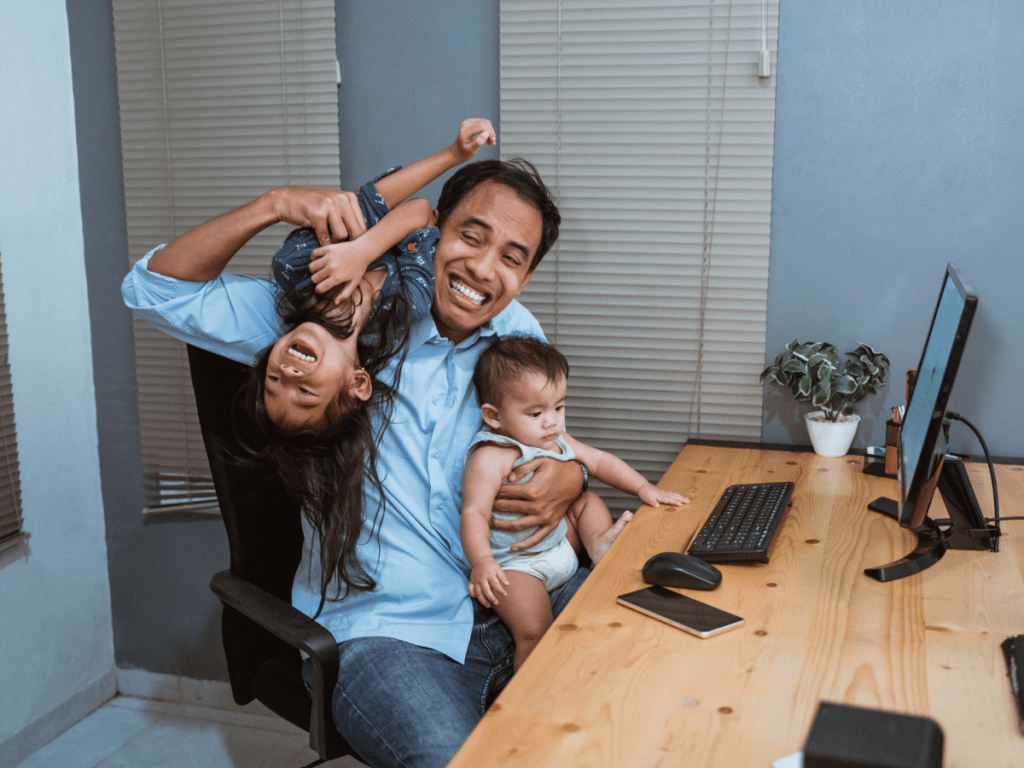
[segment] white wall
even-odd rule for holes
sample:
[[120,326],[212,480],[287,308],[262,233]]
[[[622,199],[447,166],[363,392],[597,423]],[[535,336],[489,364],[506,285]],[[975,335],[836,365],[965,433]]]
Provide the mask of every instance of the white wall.
[[96,413],[90,341],[67,19],[65,0],[35,0],[31,3],[0,3],[0,167],[0,255],[10,341],[10,354],[18,435],[25,529],[32,535],[27,543],[0,556],[0,766],[18,762],[17,753],[36,747],[114,694],[113,636],[97,445]]

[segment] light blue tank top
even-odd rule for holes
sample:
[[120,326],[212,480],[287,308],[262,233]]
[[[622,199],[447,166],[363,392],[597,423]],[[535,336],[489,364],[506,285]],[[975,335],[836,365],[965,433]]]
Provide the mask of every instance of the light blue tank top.
[[[479,444],[492,443],[518,448],[521,452],[521,457],[514,462],[513,469],[537,457],[548,457],[563,461],[575,460],[575,453],[561,435],[557,437],[556,444],[561,452],[524,445],[511,438],[494,433],[487,429],[482,429],[475,435],[467,453],[467,457]],[[508,532],[491,529],[489,537],[493,555],[500,565],[524,553],[509,551],[512,545],[526,539],[536,531],[538,527],[532,527],[519,532]],[[563,518],[555,529],[537,544],[530,548],[529,552],[534,553],[544,551],[555,547],[566,537],[567,525]],[[491,512],[496,519],[515,519],[521,515],[505,513]],[[532,472],[515,484],[525,484],[532,476]],[[508,483],[503,479],[503,485]]]

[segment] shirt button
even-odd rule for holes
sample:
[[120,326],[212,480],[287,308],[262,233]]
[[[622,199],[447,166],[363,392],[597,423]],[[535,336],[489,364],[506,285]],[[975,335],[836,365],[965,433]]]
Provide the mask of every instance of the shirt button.
[[444,397],[439,395],[435,397],[432,401],[434,405],[439,405],[443,398]]
[[406,245],[408,251],[415,251],[416,249],[416,244],[413,242],[411,242]]

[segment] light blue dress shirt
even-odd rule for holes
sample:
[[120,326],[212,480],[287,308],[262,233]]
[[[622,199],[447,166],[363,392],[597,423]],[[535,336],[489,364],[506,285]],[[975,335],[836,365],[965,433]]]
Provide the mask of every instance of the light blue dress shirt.
[[[465,454],[482,421],[471,379],[476,360],[495,335],[526,334],[544,338],[538,321],[516,301],[458,345],[440,336],[430,315],[412,326],[410,348],[401,373],[391,421],[382,434],[377,468],[384,487],[383,500],[373,487],[367,487],[363,506],[368,523],[357,547],[358,558],[378,584],[374,591],[355,593],[340,602],[327,602],[317,620],[340,642],[356,637],[387,636],[439,651],[460,663],[464,661],[473,622],[473,609],[467,590],[469,569],[459,535],[462,474]],[[258,353],[286,332],[275,312],[276,288],[270,280],[227,274],[206,283],[185,282],[152,273],[146,268],[152,252],[138,262],[122,283],[123,298],[137,316],[176,338],[250,365]],[[292,592],[293,606],[312,616],[319,603],[319,544],[311,527],[303,521],[304,547]]]

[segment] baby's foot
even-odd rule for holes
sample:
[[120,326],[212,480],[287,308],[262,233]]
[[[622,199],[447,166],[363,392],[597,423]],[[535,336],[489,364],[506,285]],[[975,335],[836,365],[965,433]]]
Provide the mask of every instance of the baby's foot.
[[595,565],[604,557],[611,545],[618,537],[634,514],[626,510],[611,527],[602,533],[593,536],[583,544],[594,565]]

